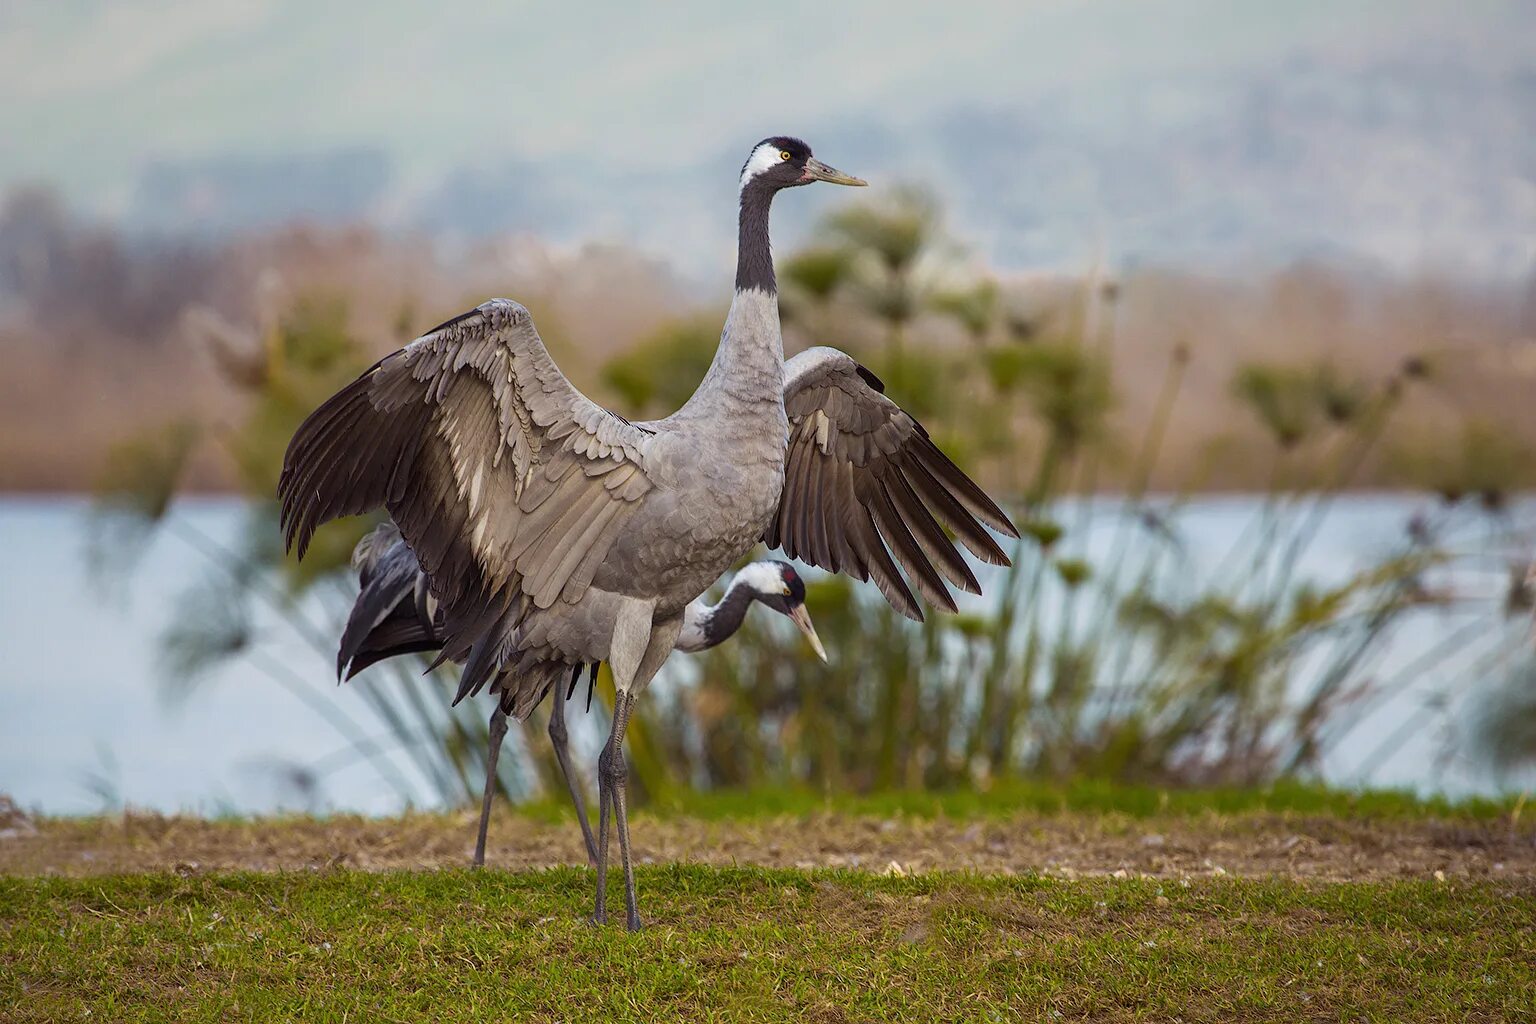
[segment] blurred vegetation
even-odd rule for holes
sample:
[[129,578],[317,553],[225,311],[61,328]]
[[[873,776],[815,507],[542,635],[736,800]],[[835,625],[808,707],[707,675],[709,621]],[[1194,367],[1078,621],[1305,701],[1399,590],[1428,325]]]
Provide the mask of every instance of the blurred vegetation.
[[[868,364],[966,469],[1011,503],[1024,534],[1009,569],[983,575],[987,596],[917,625],[899,617],[867,586],[810,572],[808,606],[832,652],[831,665],[816,664],[785,624],[757,614],[734,641],[696,658],[673,658],[630,729],[632,778],[644,800],[688,790],[767,786],[830,793],[1006,785],[1037,778],[1239,787],[1312,776],[1381,700],[1431,679],[1437,695],[1407,728],[1429,730],[1528,648],[1528,549],[1508,497],[1531,473],[1530,454],[1496,427],[1469,417],[1461,434],[1409,444],[1413,431],[1393,429],[1416,390],[1433,385],[1428,353],[1372,378],[1329,361],[1239,365],[1229,389],[1265,446],[1269,485],[1229,546],[1187,535],[1188,491],[1149,491],[1195,355],[1180,341],[1161,353],[1155,397],[1141,422],[1122,423],[1116,382],[1118,285],[1095,267],[1043,308],[1021,304],[1003,283],[964,269],[930,199],[904,192],[889,202],[836,213],[809,247],[780,261],[787,345],[837,344]],[[461,803],[478,794],[486,708],[447,709],[448,686],[408,658],[374,668],[356,682],[372,722],[311,684],[325,672],[288,665],[294,636],[329,663],[355,584],[346,563],[367,521],[322,529],[302,568],[281,556],[272,498],[283,449],[302,416],[364,365],[343,304],[313,296],[243,344],[213,339],[223,371],[249,398],[239,426],[216,437],[235,461],[252,511],[244,546],[228,551],[195,537],[216,568],[166,642],[174,676],[194,679],[227,657],[247,657],[333,722],[346,746],[311,775],[366,758],[404,798]],[[1335,499],[1358,485],[1363,465],[1385,456],[1436,496],[1399,536],[1379,535],[1351,569],[1319,579],[1306,572]],[[630,415],[662,415],[684,402],[706,370],[718,340],[719,316],[696,316],[665,327],[602,367],[602,384]],[[169,496],[198,427],[181,425],[131,443],[102,487],[103,522],[168,523]],[[556,774],[539,724],[510,734],[500,782],[513,798],[548,792]],[[1533,709],[1526,682],[1500,722],[1500,764],[1532,759]],[[1431,616],[1454,616],[1453,639],[1402,667],[1387,652]],[[607,726],[600,711],[571,725],[591,750]],[[1089,499],[1108,465],[1124,484],[1112,495]],[[1469,565],[1498,591],[1463,586],[1453,573]]]
[[[357,586],[349,568],[352,548],[377,519],[359,518],[335,523],[319,534],[302,563],[283,554],[274,498],[286,443],[308,412],[367,367],[366,349],[349,330],[347,306],[335,297],[309,296],[266,328],[239,333],[223,325],[204,337],[225,377],[245,395],[242,412],[233,423],[197,426],[178,422],[124,442],[99,482],[92,540],[105,565],[131,564],[132,554],[158,529],[167,530],[205,555],[210,571],[187,588],[161,641],[167,693],[180,698],[229,659],[242,658],[334,727],[339,748],[308,766],[274,765],[274,775],[302,805],[322,806],[324,775],[366,760],[405,805],[424,799],[457,803],[478,795],[483,784],[486,725],[477,706],[447,707],[451,686],[441,672],[423,676],[426,660],[406,657],[375,667],[357,687],[363,701],[338,701],[325,682],[334,672],[336,645]],[[248,509],[238,543],[231,547],[207,535],[170,508],[191,447],[200,436],[220,446],[235,466]],[[506,791],[526,796],[539,789],[524,758],[503,758]],[[307,648],[311,656],[302,662],[294,654]]]
[[700,318],[668,326],[642,340],[629,351],[609,361],[603,368],[601,378],[604,385],[618,397],[621,407],[636,415],[665,415],[679,408],[689,397],[710,366],[721,335],[720,321]]

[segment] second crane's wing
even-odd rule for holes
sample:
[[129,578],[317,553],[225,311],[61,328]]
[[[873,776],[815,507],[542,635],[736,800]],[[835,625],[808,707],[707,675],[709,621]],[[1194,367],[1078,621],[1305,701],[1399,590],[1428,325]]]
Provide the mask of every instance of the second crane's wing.
[[922,620],[921,610],[898,570],[899,565],[929,602],[952,612],[957,607],[945,583],[979,594],[977,580],[945,532],[945,526],[975,556],[993,564],[1008,565],[1008,558],[984,527],[1018,538],[1018,532],[1003,511],[934,444],[921,424],[884,395],[881,381],[844,352],[819,346],[798,355],[786,363],[785,403],[790,432],[786,477],[778,511],[764,538],[766,544],[811,564],[863,580],[872,579],[892,606],[911,618]]
[[427,591],[428,583],[416,558],[393,523],[383,523],[360,540],[354,552],[353,565],[359,575],[359,593],[342,634],[337,659],[338,677],[349,679],[376,661],[406,653],[435,651],[442,647],[443,639],[434,623],[435,609]]
[[[451,657],[473,657],[480,678],[503,661],[520,609],[579,601],[629,515],[652,486],[644,467],[649,433],[591,402],[564,377],[543,345],[524,306],[498,298],[444,324],[376,364],[316,410],[297,431],[287,450],[279,490],[284,537],[302,553],[317,526],[331,519],[385,506],[422,566],[443,609],[445,651]],[[484,679],[465,679],[470,688]]]

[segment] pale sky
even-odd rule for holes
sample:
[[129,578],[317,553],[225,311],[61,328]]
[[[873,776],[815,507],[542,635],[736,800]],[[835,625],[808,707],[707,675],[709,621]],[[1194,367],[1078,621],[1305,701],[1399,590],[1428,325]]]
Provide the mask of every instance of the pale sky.
[[1490,29],[1522,21],[1510,4],[1385,2],[1080,2],[897,4],[873,0],[727,4],[706,0],[661,5],[540,3],[315,3],[311,0],[138,0],[134,3],[18,0],[0,10],[0,138],[0,182],[47,178],[74,187],[113,189],[148,159],[366,144],[382,147],[419,175],[492,154],[650,162],[698,158],[731,143],[747,144],[764,134],[868,112],[897,123],[950,104],[1077,89],[1091,92],[1164,72],[1212,74],[1319,48],[1338,55],[1440,43],[1486,45],[1488,62],[1531,61],[1536,43]]
[[[138,0],[132,3],[15,0],[0,7],[0,189],[26,180],[53,183],[80,207],[108,213],[125,210],[146,167],[159,162],[252,158],[369,146],[389,157],[394,202],[406,202],[462,167],[491,172],[504,159],[563,164],[621,180],[628,168],[649,177],[711,161],[726,166],[759,137],[780,132],[802,134],[835,163],[838,137],[867,124],[886,132],[936,124],[954,110],[1042,109],[1087,139],[1112,140],[1158,130],[1198,130],[1209,106],[1249,75],[1282,76],[1293,63],[1341,74],[1405,67],[1419,81],[1445,67],[1494,97],[1536,74],[1536,4],[1405,0],[1165,0],[897,3],[863,0],[734,4],[697,0],[662,5],[541,3],[317,3],[312,0]],[[925,153],[926,134],[896,164],[923,173],[965,155]],[[1500,132],[1506,113],[1468,130]],[[1527,157],[1522,150],[1504,176],[1519,176]]]

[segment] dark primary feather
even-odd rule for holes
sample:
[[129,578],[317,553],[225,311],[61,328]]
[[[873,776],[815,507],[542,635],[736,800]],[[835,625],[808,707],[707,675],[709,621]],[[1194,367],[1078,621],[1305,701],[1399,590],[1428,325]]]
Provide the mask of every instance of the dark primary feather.
[[384,524],[359,541],[353,562],[359,573],[360,591],[342,635],[337,660],[338,677],[350,678],[369,664],[393,654],[435,649],[441,646],[441,639],[433,635],[430,622],[422,624],[415,595],[421,567],[393,524]]
[[386,659],[413,653],[430,653],[441,649],[443,637],[429,624],[423,623],[414,610],[403,605],[397,607],[392,613],[365,635],[348,660],[345,679],[349,680],[373,664]]
[[[384,524],[360,540],[352,560],[359,573],[360,591],[347,624],[338,658],[338,670],[348,679],[380,660],[411,653],[444,652],[445,636],[440,617],[434,616],[420,596],[421,567],[415,555],[393,524]],[[558,663],[540,663],[529,668],[520,666],[490,678],[505,711],[523,718],[568,667]],[[506,685],[516,676],[517,686]],[[437,663],[447,660],[443,653]]]
[[996,565],[1010,564],[1006,554],[987,532],[987,527],[1016,539],[1019,532],[1000,508],[937,448],[919,423],[883,394],[881,381],[844,352],[815,347],[786,363],[785,405],[790,427],[790,444],[779,510],[764,536],[767,545],[822,568],[874,582],[894,608],[919,621],[923,614],[902,573],[930,603],[953,612],[956,605],[946,583],[972,593],[981,592],[975,577],[945,532],[946,528],[978,558]]

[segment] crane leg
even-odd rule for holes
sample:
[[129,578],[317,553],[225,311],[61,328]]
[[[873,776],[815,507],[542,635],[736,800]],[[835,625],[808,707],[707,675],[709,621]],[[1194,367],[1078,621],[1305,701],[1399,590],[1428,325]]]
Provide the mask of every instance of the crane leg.
[[501,746],[508,729],[508,717],[497,702],[489,721],[489,738],[486,780],[473,864],[477,868],[483,867],[490,814],[496,787],[496,768]]
[[[618,782],[622,786],[622,743],[631,708],[630,690],[640,672],[654,635],[652,617],[655,602],[626,597],[619,608],[610,645],[609,665],[613,672],[615,695],[611,734],[599,759],[599,818],[595,904],[592,922],[601,926],[607,922],[606,901],[610,810],[617,820],[623,804],[615,798],[615,765],[621,766]],[[621,857],[628,868],[627,831],[620,829]],[[638,927],[637,916],[629,922],[631,927]]]
[[596,876],[597,882],[594,912],[591,920],[594,925],[603,925],[607,923],[606,902],[610,799],[607,776],[600,769],[598,774],[599,820],[597,847]]
[[[595,866],[597,862],[597,849],[591,826],[589,822],[580,785],[573,773],[569,758],[567,744],[568,736],[565,719],[565,705],[570,693],[561,694],[557,686],[551,693],[552,706],[548,726],[548,731],[555,754],[567,786],[582,831],[589,863]],[[576,665],[571,686],[573,690],[583,666]]]
[[598,853],[598,884],[594,923],[606,923],[606,878],[608,839],[608,811],[612,808],[624,878],[626,907],[626,928],[631,931],[640,930],[641,922],[638,912],[628,828],[626,795],[627,767],[622,750],[624,735],[636,697],[632,694],[621,690],[616,693],[612,733],[599,759],[600,815]]
[[614,677],[615,698],[612,730],[599,762],[600,802],[596,904],[593,919],[596,924],[606,923],[606,895],[608,835],[608,811],[613,811],[624,874],[627,929],[637,931],[642,923],[638,913],[627,814],[626,789],[627,769],[622,752],[623,739],[636,701],[672,651],[682,627],[682,615],[653,622],[655,602],[629,598],[618,613],[608,659]]

